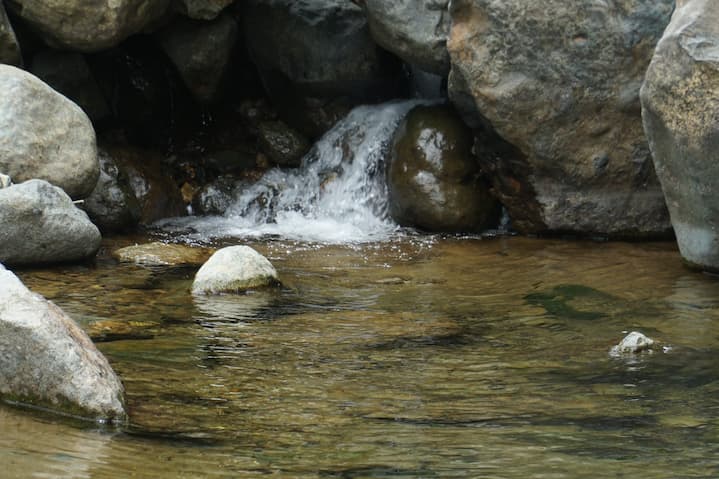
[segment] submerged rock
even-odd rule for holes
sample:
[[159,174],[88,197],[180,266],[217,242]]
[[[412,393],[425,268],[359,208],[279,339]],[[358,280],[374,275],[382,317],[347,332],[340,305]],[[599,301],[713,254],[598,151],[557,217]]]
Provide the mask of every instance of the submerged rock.
[[499,206],[480,177],[478,161],[472,154],[472,133],[450,108],[438,106],[418,106],[409,112],[398,128],[395,137],[391,160],[388,170],[388,182],[390,197],[390,211],[396,221],[405,226],[412,226],[431,231],[460,232],[478,232],[494,225],[498,218]]
[[100,421],[123,421],[126,416],[124,408],[124,387],[105,358],[78,325],[57,306],[27,289],[15,275],[0,265],[0,396],[8,401],[51,409],[55,411]]
[[641,333],[637,332],[631,332],[617,345],[611,348],[610,353],[612,355],[636,354],[651,349],[654,344],[654,341]]
[[112,256],[120,262],[126,262],[138,264],[146,266],[191,266],[202,265],[211,257],[213,250],[207,248],[193,247],[185,245],[156,242],[152,243],[130,246],[118,249],[112,253]]
[[681,255],[690,264],[708,270],[719,271],[719,126],[716,119],[719,115],[717,52],[716,46],[719,42],[719,3],[712,1],[690,0],[681,3],[677,8],[670,23],[657,47],[641,91],[644,126],[654,160],[655,167],[662,184]]
[[95,133],[89,118],[79,107],[31,74],[9,65],[0,65],[0,143],[0,170],[18,182],[35,178],[44,179],[61,188],[74,199],[87,196],[95,187],[99,174]]
[[197,273],[192,285],[192,293],[197,294],[207,294],[238,293],[243,291],[275,285],[279,283],[277,273],[270,261],[253,249],[247,246],[233,246],[220,249],[203,265]]
[[524,0],[453,0],[450,9],[452,22],[448,44],[452,65],[448,86],[450,97],[473,127],[494,128],[499,136],[517,149],[518,155],[497,160],[493,181],[495,190],[513,218],[519,218],[523,233],[556,231],[623,236],[653,236],[669,234],[670,226],[663,195],[655,174],[640,118],[639,89],[656,44],[668,22],[675,0],[621,0],[609,2],[591,0],[532,2]]
[[99,248],[101,240],[100,232],[83,211],[77,208],[68,195],[60,189],[42,180],[31,180],[23,183],[0,189],[0,256],[0,261],[7,264],[33,264],[75,261],[93,257]]

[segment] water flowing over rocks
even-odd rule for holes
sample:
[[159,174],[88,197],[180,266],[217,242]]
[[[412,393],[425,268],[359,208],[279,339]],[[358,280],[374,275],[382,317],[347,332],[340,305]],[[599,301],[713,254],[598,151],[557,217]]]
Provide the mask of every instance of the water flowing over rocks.
[[121,422],[126,416],[124,409],[124,387],[105,358],[78,325],[57,306],[28,290],[14,274],[0,265],[0,397],[13,402],[36,406],[67,414],[104,422],[110,421]]
[[91,223],[86,214],[75,206],[70,198],[61,189],[41,180],[31,180],[23,183],[0,189],[0,262],[8,264],[32,264],[77,261],[93,257],[99,248],[101,239],[100,233],[95,225]]
[[158,35],[159,41],[164,51],[176,67],[184,83],[192,93],[196,99],[202,103],[210,103],[216,99],[217,94],[231,61],[238,35],[238,26],[234,19],[228,15],[223,14],[211,22],[185,21],[176,21]]
[[31,74],[9,65],[0,65],[0,170],[18,182],[34,178],[44,179],[64,190],[73,198],[86,197],[96,185],[99,173],[94,129],[86,114],[76,105]]
[[19,44],[12,26],[9,21],[3,4],[0,1],[0,63],[16,65],[20,66],[23,62]]
[[391,160],[388,170],[388,183],[391,214],[398,223],[405,226],[412,226],[431,231],[480,232],[497,223],[499,207],[481,178],[477,159],[472,154],[472,133],[451,108],[442,106],[418,106],[409,112],[398,128],[395,134]]
[[448,0],[366,0],[362,3],[366,11],[372,36],[379,45],[395,54],[410,65],[416,66],[425,71],[445,76],[450,70],[450,60],[446,45],[449,28]]
[[129,36],[141,31],[164,15],[169,5],[169,0],[14,0],[8,3],[8,7],[40,33],[49,45],[63,49],[92,52],[113,47]]
[[[655,175],[640,120],[639,89],[655,45],[668,22],[674,4],[672,0],[623,0],[616,2],[574,1],[527,2],[522,0],[455,0],[450,6],[452,24],[448,45],[453,65],[449,80],[449,95],[471,125],[478,128],[494,128],[500,137],[516,147],[519,154],[513,158],[500,159],[501,167],[496,170],[494,187],[512,217],[522,217],[523,232],[561,231],[642,237],[666,234],[670,228],[662,193]],[[512,198],[525,197],[515,206]]]
[[261,288],[279,284],[277,273],[269,260],[253,249],[247,246],[231,246],[219,250],[198,270],[192,285],[192,294],[209,294],[238,293],[253,289]]
[[81,205],[96,226],[103,232],[114,232],[130,230],[138,224],[141,218],[141,206],[130,185],[128,175],[122,170],[118,166],[107,152],[100,148],[98,156],[100,164],[100,175],[96,187]]
[[326,131],[354,105],[392,98],[401,77],[399,62],[378,47],[371,38],[366,18],[361,8],[345,0],[246,0],[243,12],[244,25],[248,47],[270,97],[278,107],[283,118],[291,126],[312,137],[317,137]]
[[719,191],[719,169],[717,153],[719,145],[719,126],[716,119],[719,114],[719,101],[717,94],[719,87],[719,4],[711,1],[691,0],[679,2],[671,22],[658,45],[642,88],[642,101],[644,125],[654,160],[657,173],[662,183],[681,254],[686,261],[701,268],[719,272],[719,203],[716,198]]

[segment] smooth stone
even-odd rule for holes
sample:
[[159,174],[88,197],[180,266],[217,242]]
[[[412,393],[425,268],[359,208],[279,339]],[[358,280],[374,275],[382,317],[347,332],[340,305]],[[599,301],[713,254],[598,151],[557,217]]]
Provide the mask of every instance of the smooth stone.
[[0,190],[0,261],[7,264],[35,264],[77,261],[93,257],[100,247],[101,237],[99,230],[89,219],[85,212],[76,207],[70,197],[61,189],[43,180],[29,180]]
[[216,251],[213,255],[198,271],[192,285],[192,294],[208,294],[239,293],[247,290],[272,286],[279,283],[277,272],[269,260],[253,249],[247,246],[231,246]]
[[58,412],[104,422],[122,422],[125,418],[123,385],[107,361],[80,327],[56,305],[29,291],[15,275],[0,265],[0,396],[10,402],[46,408]]
[[635,331],[636,332],[631,332],[617,345],[611,348],[610,353],[612,355],[617,355],[636,354],[645,351],[650,350],[654,344],[654,341],[643,334]]
[[36,178],[46,180],[59,187],[74,199],[86,197],[95,187],[99,174],[95,132],[87,115],[75,104],[30,73],[8,65],[0,65],[0,153],[0,171],[11,176],[17,183]]
[[157,242],[130,246],[113,251],[112,255],[116,260],[126,263],[132,263],[147,266],[196,266],[201,265],[209,259],[214,251],[210,249],[177,244],[169,244]]

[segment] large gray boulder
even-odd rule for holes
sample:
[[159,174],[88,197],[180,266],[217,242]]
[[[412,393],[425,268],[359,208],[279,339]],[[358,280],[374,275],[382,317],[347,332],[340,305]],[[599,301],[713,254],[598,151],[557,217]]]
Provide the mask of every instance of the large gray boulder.
[[450,10],[452,23],[448,46],[452,62],[449,84],[449,96],[473,127],[494,131],[514,148],[498,148],[511,153],[494,164],[494,187],[519,229],[525,232],[559,231],[624,236],[652,236],[670,232],[668,216],[640,119],[639,89],[656,44],[668,22],[674,5],[674,0],[620,0],[609,2],[591,0],[530,2],[526,0],[453,0]]
[[187,20],[178,20],[166,29],[159,33],[159,42],[165,52],[177,69],[183,81],[195,98],[203,103],[211,103],[215,98],[222,81],[228,69],[238,36],[238,26],[234,19],[228,15],[222,15],[210,22],[202,22]]
[[11,176],[17,183],[34,178],[44,179],[60,187],[75,199],[87,196],[94,188],[99,175],[95,133],[92,125],[86,114],[76,105],[30,73],[8,65],[0,65],[0,171]]
[[124,388],[104,356],[97,349],[81,328],[57,306],[28,290],[14,274],[0,265],[0,398],[13,402],[42,407],[63,413],[104,422],[121,422],[127,417],[124,408]]
[[418,106],[411,110],[400,124],[395,135],[390,163],[387,171],[391,215],[400,224],[430,231],[447,232],[479,232],[497,224],[499,207],[481,178],[477,158],[472,155],[472,133],[451,108],[442,106]]
[[372,36],[380,46],[394,53],[407,63],[418,67],[422,70],[446,76],[450,68],[450,60],[446,44],[449,28],[448,0],[365,0],[363,4],[366,11]]
[[679,2],[671,21],[657,47],[641,91],[644,125],[658,175],[662,183],[681,255],[691,264],[719,272],[719,122],[719,96],[719,3],[712,0],[686,0]]
[[33,264],[75,261],[93,257],[99,248],[101,240],[101,236],[96,226],[90,222],[86,214],[75,206],[70,198],[61,189],[41,180],[31,180],[26,182],[0,189],[0,262],[8,264]]
[[198,271],[192,285],[192,294],[209,294],[238,293],[253,289],[262,288],[280,283],[279,282],[276,270],[268,260],[255,250],[247,246],[232,246],[217,250]]
[[[267,91],[285,121],[291,126],[309,136],[316,137],[322,134],[355,105],[392,97],[399,84],[401,73],[399,62],[376,45],[371,36],[365,15],[361,8],[347,0],[245,0],[243,17],[247,46]],[[338,115],[333,114],[335,109],[340,110]]]
[[0,63],[18,65],[22,65],[22,57],[20,48],[12,26],[9,21],[3,4],[0,1]]
[[164,15],[168,8],[170,0],[15,0],[7,5],[19,16],[41,34],[47,43],[54,47],[79,51],[92,52],[110,48],[116,45],[129,36],[139,32]]

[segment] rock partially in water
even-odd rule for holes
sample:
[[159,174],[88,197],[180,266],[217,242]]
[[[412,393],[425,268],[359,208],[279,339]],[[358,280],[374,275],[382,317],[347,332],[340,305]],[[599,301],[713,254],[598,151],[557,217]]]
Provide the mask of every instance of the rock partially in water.
[[435,106],[419,106],[410,111],[397,129],[388,174],[391,214],[398,223],[431,231],[470,232],[479,232],[496,224],[499,212],[499,206],[480,177],[478,161],[472,154],[472,133],[449,107]]
[[35,31],[39,32],[47,43],[62,49],[92,52],[106,49],[118,44],[127,37],[141,31],[162,16],[168,8],[170,0],[100,0],[89,2],[85,0],[17,0],[7,4],[9,8],[32,27]]
[[555,231],[636,237],[666,235],[670,232],[669,218],[641,125],[639,89],[656,44],[668,22],[675,0],[620,0],[609,2],[591,0],[530,2],[523,0],[453,0],[450,9],[452,22],[448,45],[452,63],[448,89],[450,97],[473,127],[491,128],[519,151],[519,155],[498,159],[492,185],[512,218],[523,218],[521,225],[523,232]]
[[247,290],[261,288],[275,285],[279,283],[277,272],[269,260],[253,249],[247,246],[231,246],[219,250],[200,268],[195,277],[192,287],[193,294],[208,294],[239,293]]
[[308,140],[302,135],[293,129],[288,127],[284,122],[278,121],[267,121],[259,124],[259,145],[262,151],[277,165],[287,167],[299,167],[303,156],[308,152],[311,146]]
[[10,23],[4,7],[0,2],[0,63],[21,66],[23,62],[20,47],[11,24]]
[[15,275],[0,265],[0,396],[9,401],[51,409],[58,412],[105,422],[110,421],[122,422],[125,418],[123,385],[106,360],[79,326],[57,306],[27,289]]
[[112,232],[128,230],[134,227],[139,223],[141,216],[140,204],[129,184],[129,179],[124,171],[120,169],[107,152],[103,150],[99,150],[98,158],[100,163],[100,175],[97,185],[90,195],[85,200],[82,206],[94,223],[99,227],[102,232]]
[[684,1],[675,11],[671,21],[657,47],[641,91],[644,126],[654,160],[655,167],[662,184],[681,255],[691,265],[713,271],[719,271],[719,164],[719,135],[717,89],[719,77],[716,46],[719,42],[719,3],[710,1]]
[[177,20],[158,34],[160,44],[177,69],[184,83],[196,99],[202,103],[208,104],[215,100],[231,61],[238,35],[238,26],[234,19],[228,15],[223,14],[211,22],[200,22],[188,20]]
[[450,60],[446,45],[450,21],[448,9],[449,0],[366,0],[362,3],[367,13],[372,36],[379,45],[397,55],[408,64],[417,66],[423,70],[446,76],[450,68]]
[[96,185],[99,174],[95,133],[89,118],[80,108],[33,75],[9,65],[0,65],[0,153],[0,170],[9,175],[17,182],[35,178],[44,179],[61,188],[73,198],[82,198],[88,195]]
[[23,183],[0,189],[0,255],[0,261],[9,264],[34,264],[76,261],[93,257],[100,247],[101,237],[100,233],[84,212],[76,207],[68,195],[59,188],[41,180],[31,180]]
[[630,333],[617,345],[611,348],[610,353],[612,355],[619,355],[636,354],[641,352],[650,350],[654,344],[653,340],[641,333],[635,331]]
[[168,244],[159,242],[149,243],[125,247],[114,251],[112,255],[115,259],[121,262],[138,264],[145,266],[198,266],[204,264],[213,253],[212,249],[176,244]]

